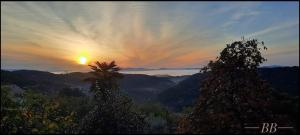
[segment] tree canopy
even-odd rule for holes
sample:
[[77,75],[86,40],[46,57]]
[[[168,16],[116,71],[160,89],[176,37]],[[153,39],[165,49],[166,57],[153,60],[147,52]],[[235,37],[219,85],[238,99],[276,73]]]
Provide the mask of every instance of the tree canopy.
[[210,61],[208,65],[202,69],[203,74],[207,74],[207,78],[202,82],[200,94],[198,101],[193,110],[189,115],[183,118],[179,124],[178,131],[180,133],[254,133],[259,133],[253,130],[249,131],[244,128],[249,123],[275,122],[286,124],[290,124],[285,115],[277,115],[272,111],[273,103],[272,89],[266,81],[262,80],[257,72],[258,66],[266,60],[261,54],[261,51],[267,49],[263,42],[259,42],[255,39],[251,40],[245,40],[237,41],[227,45],[220,54],[216,61]]

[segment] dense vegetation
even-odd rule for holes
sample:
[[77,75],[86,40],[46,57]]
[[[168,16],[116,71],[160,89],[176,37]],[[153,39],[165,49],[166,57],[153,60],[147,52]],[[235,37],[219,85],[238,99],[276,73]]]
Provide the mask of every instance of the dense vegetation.
[[[256,40],[243,41],[228,44],[216,61],[212,61],[199,73],[191,76],[177,84],[171,81],[170,77],[159,77],[143,75],[124,75],[119,73],[119,67],[114,63],[98,62],[90,66],[92,71],[88,73],[74,73],[58,75],[47,72],[22,70],[13,72],[1,70],[1,133],[37,133],[41,134],[48,133],[69,133],[73,134],[84,133],[207,133],[250,133],[243,128],[245,123],[258,123],[268,121],[277,122],[289,126],[295,126],[294,130],[285,130],[289,133],[298,133],[298,95],[298,75],[299,67],[261,69],[257,67],[265,60],[259,52],[265,47]],[[20,89],[12,88],[12,84],[16,85]],[[86,87],[90,91],[83,91]]]
[[133,111],[131,99],[127,97],[122,95],[119,91],[119,87],[116,80],[124,76],[118,72],[120,68],[116,66],[114,61],[109,64],[105,62],[102,63],[96,62],[96,66],[90,65],[93,71],[93,77],[85,79],[88,81],[91,81],[92,83],[90,90],[94,93],[94,98],[96,105],[84,118],[81,123],[78,132],[81,133],[142,133],[144,129],[145,125],[144,118],[140,113]]
[[44,95],[28,90],[18,97],[14,97],[6,87],[1,87],[1,133],[42,133],[40,134],[49,133],[71,133],[70,131],[77,126],[76,121],[79,119],[76,119],[76,114],[74,111],[68,110],[61,105],[55,98],[49,98]]
[[[162,103],[165,106],[174,111],[179,112],[183,110],[183,108],[193,106],[196,102],[201,90],[200,84],[202,84],[202,81],[206,79],[204,78],[206,77],[204,73],[197,73],[182,81],[176,85],[172,87],[165,90],[158,94],[158,101]],[[260,68],[259,67],[258,72],[262,79],[266,80],[274,89],[271,90],[276,91],[277,91],[281,93],[285,93],[291,96],[298,96],[299,94],[299,67],[277,67],[275,68]]]
[[[245,41],[245,40],[233,42],[232,44],[228,44],[226,48],[220,54],[216,61],[210,61],[208,65],[201,70],[208,75],[207,76],[201,86],[200,96],[196,104],[191,113],[181,119],[178,129],[178,133],[194,133],[198,134],[227,133],[243,134],[248,133],[260,133],[256,130],[246,130],[244,125],[256,123],[271,122],[279,123],[284,126],[296,126],[297,121],[293,118],[298,111],[293,109],[291,112],[281,111],[277,108],[283,107],[280,109],[292,109],[284,107],[284,102],[278,102],[279,95],[274,93],[274,92],[268,83],[261,78],[258,73],[258,66],[266,60],[266,59],[262,57],[260,50],[263,49],[267,49],[262,41],[260,44],[256,39]],[[278,131],[285,133],[293,133],[297,132],[296,128],[291,130],[284,130]],[[295,105],[290,104],[288,107],[296,108],[299,105],[295,102]],[[291,103],[297,101],[292,98],[285,98]]]

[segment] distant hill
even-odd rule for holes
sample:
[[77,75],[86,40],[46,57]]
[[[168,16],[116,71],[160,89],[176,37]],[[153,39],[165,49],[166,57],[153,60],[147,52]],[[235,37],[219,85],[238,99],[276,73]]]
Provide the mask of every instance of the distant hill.
[[[171,110],[180,111],[183,107],[192,105],[198,96],[201,82],[206,76],[202,74],[198,73],[193,75],[179,76],[154,76],[138,74],[125,74],[123,79],[119,80],[121,91],[125,93],[136,101],[138,102],[153,101],[157,101],[170,108]],[[82,80],[92,75],[88,73],[75,72],[63,74],[54,74],[49,72],[30,70],[21,70],[11,71],[1,70],[1,85],[12,85],[11,88],[21,88],[15,90],[18,91],[25,89],[31,89],[38,90],[44,93],[51,94],[57,93],[63,89],[69,87],[74,88],[78,88],[86,94],[90,94],[88,91],[91,84]],[[277,67],[275,68],[260,68],[259,72],[263,79],[267,80],[272,86],[274,88],[278,91],[287,93],[291,95],[299,95],[299,80],[298,75],[299,71],[299,67]]]
[[[30,70],[23,70],[11,71],[1,70],[1,84],[14,84],[18,86],[23,89],[31,89],[38,90],[44,93],[49,93],[54,94],[63,89],[68,87],[81,89],[84,93],[88,94],[90,83],[88,82],[84,82],[83,80],[91,75],[90,73],[86,73],[76,72],[64,74],[54,74],[49,72]],[[175,80],[170,79],[173,77],[161,77],[145,75],[137,74],[125,74],[123,79],[119,81],[121,90],[122,91],[130,96],[135,100],[141,102],[154,99],[154,97],[163,90],[164,90],[176,85],[180,77],[175,77],[174,76]]]
[[176,83],[172,81],[168,78],[162,77],[153,76],[138,74],[126,74],[123,79],[120,80],[120,88],[130,96],[139,101],[147,101],[151,100],[156,97],[157,94],[161,93],[161,91],[169,88],[176,85]]
[[299,67],[277,67],[275,68],[261,68],[259,69],[259,73],[260,73],[262,78],[266,80],[270,83],[272,87],[281,92],[284,92],[289,94],[290,95],[299,95]]
[[[185,80],[184,80],[175,86],[172,87],[164,91],[158,95],[157,100],[168,107],[170,109],[174,111],[179,111],[184,108],[182,107],[193,105],[199,95],[201,80],[202,82],[204,78],[205,80],[205,75],[199,73],[193,75]],[[299,95],[299,80],[298,76],[299,72],[299,67],[277,67],[275,68],[261,68],[259,69],[259,73],[263,79],[264,79],[270,83],[273,88],[277,91],[283,92],[288,94],[291,95]]]
[[176,108],[181,108],[185,106],[188,106],[194,103],[195,99],[197,98],[199,94],[199,90],[201,82],[205,77],[205,75],[198,73],[197,73],[180,82],[176,85],[164,91],[158,95],[157,100],[167,106],[171,108],[169,109],[175,110],[179,110]]
[[[41,92],[48,93],[54,93],[66,87],[74,87],[72,82],[76,81],[76,85],[78,81],[76,77],[72,76],[72,79],[69,78],[69,75],[59,75],[48,72],[43,71],[27,70],[23,70],[9,71],[1,70],[1,84],[14,84],[24,89],[29,89],[40,90]],[[81,85],[84,83],[78,83]]]

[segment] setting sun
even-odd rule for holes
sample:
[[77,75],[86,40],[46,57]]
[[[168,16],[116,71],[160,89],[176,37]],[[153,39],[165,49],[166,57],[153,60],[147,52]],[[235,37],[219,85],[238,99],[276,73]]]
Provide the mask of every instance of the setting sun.
[[83,56],[80,56],[79,59],[79,64],[83,64],[83,65],[87,63],[87,58]]

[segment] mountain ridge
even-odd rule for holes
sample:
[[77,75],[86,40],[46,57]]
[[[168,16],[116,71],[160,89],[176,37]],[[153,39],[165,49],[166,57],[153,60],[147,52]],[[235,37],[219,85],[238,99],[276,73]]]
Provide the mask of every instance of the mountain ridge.
[[[199,94],[200,84],[205,77],[202,73],[197,73],[192,75],[178,76],[159,76],[140,74],[124,74],[124,78],[119,81],[121,91],[132,97],[137,102],[145,102],[150,101],[159,102],[173,110],[180,110],[185,107],[192,105]],[[7,71],[1,69],[1,84],[10,84],[15,85],[23,89],[36,89],[46,93],[55,93],[67,87],[78,88],[86,94],[89,94],[90,83],[82,81],[86,78],[91,76],[90,72],[74,72],[62,74],[56,74],[45,71],[27,70]],[[259,68],[259,72],[263,79],[267,80],[277,91],[285,92],[291,95],[299,95],[298,78],[299,66],[295,66],[293,67],[285,67],[263,68]]]
[[[159,101],[170,109],[174,111],[179,111],[186,107],[193,105],[199,95],[200,91],[200,84],[203,79],[205,79],[205,75],[201,73],[197,73],[176,85],[164,91],[158,95],[157,100]],[[259,75],[271,85],[276,91],[285,93],[293,96],[298,95],[299,95],[299,79],[298,75],[299,71],[299,67],[293,66],[295,67],[287,67],[265,68],[260,68],[258,69]]]

